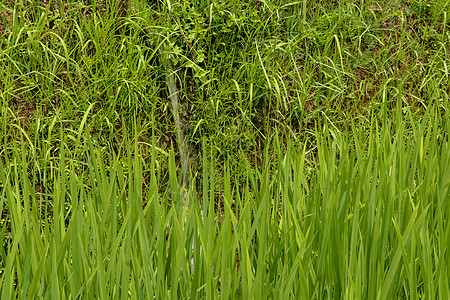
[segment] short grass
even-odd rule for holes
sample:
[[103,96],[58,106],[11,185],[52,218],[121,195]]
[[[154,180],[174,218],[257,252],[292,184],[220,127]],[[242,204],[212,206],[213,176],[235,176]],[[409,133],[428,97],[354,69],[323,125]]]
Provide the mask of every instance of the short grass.
[[[0,241],[1,298],[258,298],[449,299],[450,179],[449,119],[450,5],[447,1],[252,1],[20,1],[0,0]],[[181,124],[190,158],[191,184],[184,204],[176,130],[165,76],[168,71],[175,75],[180,98]],[[170,60],[171,71],[162,66]]]

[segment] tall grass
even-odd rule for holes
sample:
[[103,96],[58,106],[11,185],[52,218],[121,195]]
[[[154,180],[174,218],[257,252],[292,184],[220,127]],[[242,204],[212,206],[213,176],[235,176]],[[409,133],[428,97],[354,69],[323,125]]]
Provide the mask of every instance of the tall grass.
[[[0,294],[2,299],[21,298],[95,298],[110,299],[147,298],[254,298],[337,299],[341,298],[374,299],[410,298],[449,299],[449,249],[450,179],[449,118],[436,109],[428,110],[421,123],[409,122],[398,107],[398,122],[373,118],[369,129],[354,124],[350,133],[339,133],[330,128],[317,129],[317,156],[313,166],[304,158],[308,149],[286,146],[275,136],[270,143],[276,155],[271,157],[267,147],[263,155],[263,164],[255,170],[243,154],[240,162],[247,171],[242,179],[226,163],[222,187],[215,182],[216,162],[214,149],[203,144],[201,186],[192,185],[187,198],[188,206],[182,205],[183,193],[178,183],[174,152],[169,153],[169,183],[161,188],[157,150],[152,142],[149,161],[144,159],[143,148],[137,143],[124,143],[117,154],[105,154],[93,147],[88,134],[79,140],[84,155],[75,161],[65,143],[67,138],[60,134],[60,146],[56,156],[39,163],[28,154],[34,151],[25,140],[0,163],[0,211],[6,212],[2,218],[1,239],[1,281]],[[40,171],[47,174],[43,181],[36,175]]]
[[[449,299],[449,144],[450,129],[448,107],[449,84],[450,2],[444,0],[422,1],[385,0],[345,1],[218,0],[214,1],[12,1],[0,1],[0,282],[0,298],[266,298]],[[191,167],[183,169],[183,137],[175,144],[174,134],[185,136]],[[179,117],[170,110],[170,96],[178,95]],[[179,184],[189,168],[191,181],[187,190]]]

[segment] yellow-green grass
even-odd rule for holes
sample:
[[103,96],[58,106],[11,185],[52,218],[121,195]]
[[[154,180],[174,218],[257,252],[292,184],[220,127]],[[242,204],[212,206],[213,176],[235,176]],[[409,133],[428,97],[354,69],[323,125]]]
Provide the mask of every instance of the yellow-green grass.
[[215,150],[204,145],[201,187],[192,186],[187,199],[189,206],[182,205],[183,194],[178,182],[174,153],[169,153],[169,184],[161,190],[156,148],[151,146],[149,164],[142,159],[144,150],[136,143],[125,143],[117,154],[105,155],[93,148],[89,135],[83,134],[80,145],[84,154],[74,162],[66,144],[67,138],[61,135],[59,154],[40,164],[30,154],[41,149],[31,149],[25,140],[0,165],[0,209],[6,209],[2,222],[1,299],[22,298],[131,298],[135,299],[152,298],[267,298],[322,299],[326,298],[385,299],[449,299],[449,250],[450,176],[449,121],[438,124],[440,117],[436,109],[428,111],[421,123],[402,122],[394,124],[373,118],[368,129],[354,124],[352,133],[338,133],[326,127],[317,132],[317,160],[308,175],[305,157],[306,147],[300,149],[288,143],[285,151],[276,135],[270,142],[276,153],[276,160],[264,150],[262,165],[254,169],[242,153],[240,162],[246,170],[242,178],[226,163],[224,167],[224,186],[217,186]]

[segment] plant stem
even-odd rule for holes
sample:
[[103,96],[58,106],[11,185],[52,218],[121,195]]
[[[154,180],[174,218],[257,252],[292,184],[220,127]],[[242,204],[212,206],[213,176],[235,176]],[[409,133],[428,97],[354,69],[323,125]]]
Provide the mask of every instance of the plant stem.
[[188,153],[189,153],[183,132],[184,125],[180,117],[180,109],[184,109],[179,104],[179,94],[174,75],[175,72],[172,63],[170,59],[166,59],[162,54],[165,49],[165,43],[163,43],[159,49],[160,57],[160,61],[166,73],[166,81],[168,88],[169,96],[171,103],[172,109],[176,130],[176,137],[182,170],[182,174],[181,185],[183,189],[183,207],[187,196],[186,192],[189,187],[189,162]]

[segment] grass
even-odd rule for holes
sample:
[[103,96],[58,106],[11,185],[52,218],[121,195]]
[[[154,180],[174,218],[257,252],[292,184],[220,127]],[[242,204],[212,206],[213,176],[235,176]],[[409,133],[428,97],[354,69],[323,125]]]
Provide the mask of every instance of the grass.
[[[448,299],[450,186],[449,111],[449,4],[445,1],[246,1],[68,1],[6,1],[0,1],[0,213],[0,254],[1,298],[265,298]],[[187,191],[182,182],[184,169],[178,134],[186,138],[183,148],[190,157],[190,185]],[[168,78],[176,78],[180,120],[172,111]]]

